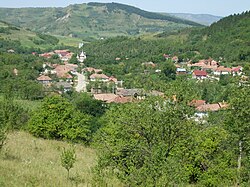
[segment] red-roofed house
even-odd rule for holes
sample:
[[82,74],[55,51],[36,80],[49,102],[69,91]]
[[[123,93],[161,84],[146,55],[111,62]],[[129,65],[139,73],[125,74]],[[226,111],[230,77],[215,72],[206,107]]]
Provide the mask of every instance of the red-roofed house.
[[49,76],[41,75],[41,76],[37,78],[37,81],[45,85],[49,85],[52,81],[52,80]]
[[219,75],[217,76],[222,75],[226,75],[231,74],[232,70],[231,68],[227,68],[223,66],[218,67],[214,72],[214,75]]
[[109,77],[109,81],[112,82],[117,83],[118,82],[117,78],[113,77],[115,76],[110,76],[112,77]]
[[109,77],[107,75],[103,74],[92,74],[90,77],[90,81],[99,81],[97,80],[104,82],[108,82],[109,81]]
[[242,75],[242,70],[244,69],[240,66],[236,67],[233,67],[232,69],[232,73],[234,76],[237,75]]
[[206,79],[207,77],[207,72],[202,70],[194,70],[193,73],[192,77],[195,79]]
[[116,95],[111,93],[106,93],[108,94],[94,94],[94,98],[97,100],[99,100],[103,101],[107,103],[125,103],[132,102],[132,98],[129,98],[121,96]]
[[84,68],[83,71],[86,72],[93,73],[91,72],[98,73],[102,72],[102,70],[100,69],[96,69],[92,67],[86,67],[88,68]]
[[198,107],[202,105],[205,105],[206,103],[206,101],[204,100],[192,100],[189,104],[189,105],[194,107]]
[[226,103],[217,103],[215,104],[207,104],[196,107],[196,110],[200,112],[207,112],[212,111],[210,112],[218,111],[222,109],[228,108],[228,104]]

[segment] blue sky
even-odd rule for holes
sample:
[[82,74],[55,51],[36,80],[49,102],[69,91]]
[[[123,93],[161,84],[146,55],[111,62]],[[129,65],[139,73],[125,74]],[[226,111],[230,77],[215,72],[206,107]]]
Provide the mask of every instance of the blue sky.
[[[195,13],[210,14],[222,16],[225,16],[236,13],[240,13],[247,10],[250,10],[250,0],[205,0],[207,1],[201,0],[110,0],[112,1],[106,0],[91,0],[94,2],[115,2],[132,5],[140,8],[145,10],[157,12],[180,13]],[[79,0],[0,0],[0,7],[59,7],[64,7],[70,4],[77,4],[91,2],[92,1]]]

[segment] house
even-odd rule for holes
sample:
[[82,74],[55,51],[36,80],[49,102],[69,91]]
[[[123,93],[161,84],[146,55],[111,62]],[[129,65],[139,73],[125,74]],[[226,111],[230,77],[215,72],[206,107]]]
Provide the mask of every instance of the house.
[[53,81],[52,80],[49,76],[41,75],[41,76],[37,78],[38,79],[36,80],[44,85],[51,85],[49,84]]
[[206,79],[207,77],[207,72],[202,70],[194,70],[192,76],[194,79]]
[[172,61],[175,63],[176,63],[180,60],[179,59],[177,56],[173,56],[175,57],[172,57]]
[[130,98],[128,98],[120,96],[113,94],[109,93],[111,94],[94,94],[94,98],[97,100],[100,100],[107,103],[125,103],[132,102],[132,99]]
[[201,69],[204,70],[212,70],[216,69],[219,65],[220,64],[216,61],[210,58],[210,59],[205,60],[201,60],[196,63],[187,65],[191,67],[196,67]]
[[142,65],[148,67],[152,67],[152,68],[156,67],[156,64],[152,62],[144,62],[146,63],[142,63]]
[[227,75],[231,74],[232,70],[231,68],[227,68],[223,66],[218,67],[214,72],[214,75],[220,76],[221,75]]
[[103,74],[95,74],[97,73],[93,74],[90,76],[90,81],[99,81],[97,80],[104,82],[108,82],[109,81],[109,77],[107,75]]
[[240,66],[236,67],[234,67],[232,68],[232,72],[233,76],[240,75],[242,75],[243,68]]
[[69,61],[72,57],[74,53],[72,53],[68,50],[67,49],[65,50],[55,50],[54,53],[57,54],[62,61]]
[[94,94],[94,98],[97,100],[103,101],[107,103],[109,103],[113,102],[116,98],[118,96],[112,93],[107,93],[105,94]]
[[117,78],[113,77],[115,76],[110,76],[112,77],[109,77],[108,81],[111,82],[115,83],[116,85],[118,82]]
[[163,54],[163,56],[167,61],[170,57],[170,55],[168,54]]
[[75,68],[70,66],[69,64],[65,65],[57,65],[54,70],[55,71],[58,78],[66,78],[70,80],[70,79],[74,79],[73,78],[69,73],[71,71],[75,71]]
[[184,68],[177,68],[176,70],[176,74],[179,75],[187,74],[187,70]]
[[189,104],[189,106],[192,106],[196,108],[198,107],[206,104],[206,101],[204,100],[194,100],[196,99],[192,100]]
[[54,85],[59,89],[62,89],[64,93],[69,91],[72,90],[72,85],[70,83],[66,82],[58,82]]
[[120,96],[126,97],[135,98],[140,100],[145,99],[145,91],[141,89],[125,89],[121,88],[123,89],[117,89],[117,90],[116,94]]
[[96,69],[92,67],[86,67],[88,68],[84,68],[83,71],[83,72],[94,73],[101,73],[102,71],[102,69]]
[[50,58],[56,53],[52,52],[47,53],[39,54],[40,57],[49,58]]
[[228,104],[223,102],[223,103],[207,104],[201,105],[197,107],[196,108],[197,111],[202,112],[213,112],[218,111],[222,109],[224,109],[228,107]]

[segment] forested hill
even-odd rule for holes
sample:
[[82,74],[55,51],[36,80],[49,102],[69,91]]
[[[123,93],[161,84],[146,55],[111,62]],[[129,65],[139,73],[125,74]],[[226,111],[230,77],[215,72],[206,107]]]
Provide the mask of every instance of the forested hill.
[[165,31],[170,31],[182,28],[194,26],[202,26],[199,24],[194,22],[173,17],[149,12],[130,6],[121,4],[113,3],[99,4],[101,3],[90,3],[86,4],[77,4],[62,8],[0,8],[0,16],[2,20],[21,27],[31,29],[32,31],[50,34],[86,38],[103,38],[121,35],[135,35]]
[[216,58],[223,57],[227,61],[250,61],[250,10],[241,14],[233,15],[227,17],[222,19],[216,23],[213,24],[209,27],[194,32],[189,36],[191,36],[189,40],[191,44],[189,45],[195,46],[195,49],[208,56]]

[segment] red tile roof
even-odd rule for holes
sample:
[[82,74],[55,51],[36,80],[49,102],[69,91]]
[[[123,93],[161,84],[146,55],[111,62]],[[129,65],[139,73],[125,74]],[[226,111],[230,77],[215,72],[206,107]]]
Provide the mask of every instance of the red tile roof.
[[207,76],[207,72],[202,70],[194,70],[193,73],[195,76]]
[[109,77],[107,75],[103,74],[92,74],[90,77],[90,79],[109,79]]
[[205,100],[193,100],[188,104],[191,106],[198,107],[207,103],[206,102]]
[[92,67],[86,67],[88,68],[84,68],[83,70],[91,73],[92,72],[98,73],[103,71],[100,69],[96,69]]
[[109,76],[109,81],[116,83],[118,81],[117,78],[116,78],[112,76],[110,78]]
[[201,112],[216,111],[217,111],[224,108],[225,109],[226,107],[227,109],[229,105],[228,104],[223,102],[224,103],[209,104],[207,104],[196,107],[197,110]]
[[48,76],[42,75],[36,79],[39,81],[51,81],[52,79]]
[[116,95],[111,93],[106,93],[108,94],[94,94],[94,98],[97,100],[99,100],[103,101],[107,103],[125,103],[132,102],[132,98],[128,98],[121,96]]
[[233,70],[231,68],[227,68],[223,66],[218,67],[215,71],[222,72],[229,72],[229,73]]
[[233,67],[232,70],[234,72],[240,72],[242,69],[242,67],[240,66],[236,67]]

